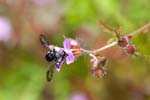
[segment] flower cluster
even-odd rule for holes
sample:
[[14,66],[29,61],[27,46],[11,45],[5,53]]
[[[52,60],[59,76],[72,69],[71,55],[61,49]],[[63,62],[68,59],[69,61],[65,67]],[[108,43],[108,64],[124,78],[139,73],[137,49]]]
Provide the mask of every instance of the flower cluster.
[[133,37],[129,35],[128,35],[126,36],[121,37],[121,40],[118,40],[118,45],[124,49],[128,54],[134,54],[137,50],[137,49],[129,40]]

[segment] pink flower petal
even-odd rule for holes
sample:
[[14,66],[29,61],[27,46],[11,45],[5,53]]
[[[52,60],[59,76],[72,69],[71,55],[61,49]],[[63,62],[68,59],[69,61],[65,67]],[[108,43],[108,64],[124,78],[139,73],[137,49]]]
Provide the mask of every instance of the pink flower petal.
[[66,57],[66,63],[69,64],[73,63],[75,59],[74,55],[72,53],[68,53],[70,54]]
[[69,50],[71,46],[71,40],[69,39],[65,39],[63,43],[64,47],[64,49]]
[[55,66],[57,71],[59,72],[61,67],[64,62],[64,60],[60,63],[56,63],[56,65]]
[[10,21],[5,17],[4,16],[0,16],[0,41],[4,41],[5,42],[9,40],[11,36],[12,28]]

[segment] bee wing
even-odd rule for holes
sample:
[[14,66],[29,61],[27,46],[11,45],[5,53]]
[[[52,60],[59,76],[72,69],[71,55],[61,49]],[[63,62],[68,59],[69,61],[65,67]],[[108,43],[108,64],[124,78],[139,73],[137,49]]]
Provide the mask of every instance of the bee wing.
[[49,46],[49,42],[47,38],[42,34],[40,36],[40,40],[41,44],[47,47]]
[[55,64],[52,64],[49,68],[47,72],[46,73],[46,77],[47,81],[51,82],[50,81],[52,80],[54,72]]

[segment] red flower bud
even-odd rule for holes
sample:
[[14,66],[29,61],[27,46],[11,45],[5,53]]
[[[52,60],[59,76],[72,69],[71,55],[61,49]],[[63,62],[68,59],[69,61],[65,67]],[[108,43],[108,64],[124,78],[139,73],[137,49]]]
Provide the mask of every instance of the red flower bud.
[[127,36],[129,40],[133,37],[130,35]]
[[106,69],[103,67],[96,67],[98,68],[91,67],[91,73],[96,76],[96,77],[101,78],[105,75],[107,74]]
[[134,54],[137,50],[135,46],[131,44],[128,44],[127,46],[127,50],[129,54]]
[[127,46],[128,42],[129,43],[128,39],[130,39],[126,36],[125,36],[121,38],[122,39],[118,41],[118,44],[123,47]]

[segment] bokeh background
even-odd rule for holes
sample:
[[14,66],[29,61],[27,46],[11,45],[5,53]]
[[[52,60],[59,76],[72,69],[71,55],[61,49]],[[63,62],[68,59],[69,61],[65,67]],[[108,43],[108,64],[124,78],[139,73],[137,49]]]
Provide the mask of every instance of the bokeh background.
[[[112,35],[102,31],[99,25],[99,19],[110,25],[116,27],[121,26],[124,33],[127,34],[150,22],[150,0],[0,0],[0,100],[150,100],[150,64],[149,59],[144,59],[139,57],[129,56],[122,51],[119,47],[116,46],[100,53],[108,58],[108,74],[103,78],[96,78],[90,74],[90,67],[89,58],[87,55],[83,55],[77,59],[75,63],[68,65],[64,64],[60,72],[55,72],[53,79],[50,83],[46,81],[45,74],[50,64],[45,61],[44,57],[47,50],[41,46],[39,39],[41,33],[46,35],[51,44],[62,46],[63,40],[63,35],[77,39],[84,48],[89,49],[95,49],[104,45],[105,45]],[[140,52],[150,56],[150,32],[145,34],[141,34],[134,37],[132,41],[136,46]]]

